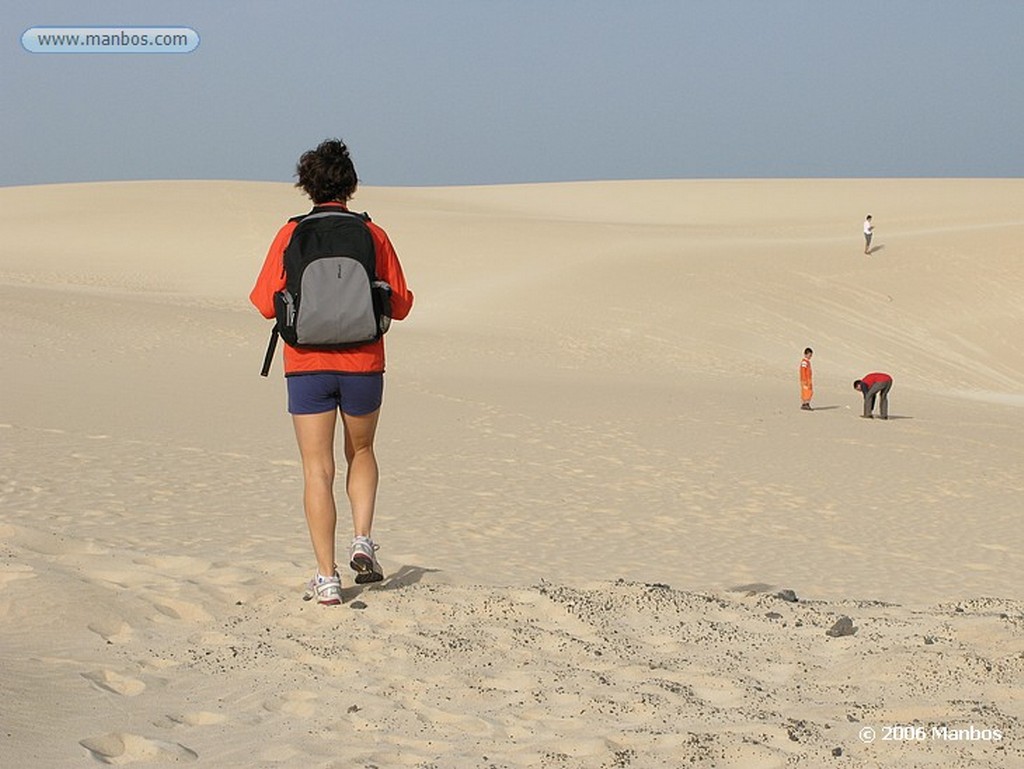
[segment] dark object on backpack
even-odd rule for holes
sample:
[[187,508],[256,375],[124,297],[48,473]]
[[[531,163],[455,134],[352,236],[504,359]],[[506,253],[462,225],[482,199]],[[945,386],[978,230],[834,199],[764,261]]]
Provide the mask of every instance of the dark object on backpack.
[[274,295],[276,319],[261,372],[262,377],[268,375],[279,336],[292,347],[329,350],[352,348],[375,341],[387,331],[390,324],[390,285],[377,279],[375,271],[376,254],[372,236],[367,225],[368,215],[324,206],[314,208],[310,213],[290,220],[298,222],[284,254],[285,288]]

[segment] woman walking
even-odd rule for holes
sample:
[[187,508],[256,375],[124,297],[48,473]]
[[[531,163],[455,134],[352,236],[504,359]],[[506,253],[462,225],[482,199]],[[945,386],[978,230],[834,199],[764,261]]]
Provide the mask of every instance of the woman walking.
[[[335,436],[340,412],[346,467],[346,491],[351,511],[354,536],[347,555],[357,583],[377,582],[384,576],[376,556],[377,547],[371,536],[378,482],[378,467],[374,451],[374,440],[382,401],[385,361],[383,337],[341,350],[286,344],[283,353],[288,400],[304,474],[304,509],[317,567],[306,596],[326,605],[341,604],[341,583],[335,560],[337,512],[334,491],[335,467]],[[308,216],[329,216],[348,213],[348,203],[356,190],[358,179],[346,145],[332,138],[302,155],[297,165],[297,184],[312,200],[314,207]],[[374,223],[360,218],[372,241],[375,278],[390,285],[390,317],[400,321],[408,315],[414,300],[387,232]],[[274,296],[286,288],[285,254],[300,221],[292,219],[281,228],[271,245],[249,299],[268,320],[276,317]]]

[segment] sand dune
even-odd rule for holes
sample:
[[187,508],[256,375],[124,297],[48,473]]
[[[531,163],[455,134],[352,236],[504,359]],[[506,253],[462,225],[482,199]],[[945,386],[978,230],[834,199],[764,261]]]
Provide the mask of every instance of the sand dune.
[[[1020,243],[1024,241],[1024,184],[1019,180],[635,181],[466,188],[360,190],[355,207],[368,210],[392,235],[418,300],[412,315],[389,335],[388,385],[379,441],[382,481],[376,534],[388,580],[369,590],[346,583],[344,606],[332,610],[300,601],[312,562],[301,512],[301,479],[277,363],[269,381],[257,376],[268,329],[245,298],[278,224],[307,206],[290,185],[219,182],[120,183],[0,189],[0,361],[0,767],[50,767],[186,763],[216,767],[543,767],[1024,766],[1024,603],[1021,599],[1024,393]],[[852,380],[874,369],[894,374],[890,421],[863,420]],[[804,346],[815,347],[815,412],[800,412],[797,367]],[[875,251],[864,256],[859,223],[869,211],[876,221]],[[854,633],[828,635],[847,616]]]

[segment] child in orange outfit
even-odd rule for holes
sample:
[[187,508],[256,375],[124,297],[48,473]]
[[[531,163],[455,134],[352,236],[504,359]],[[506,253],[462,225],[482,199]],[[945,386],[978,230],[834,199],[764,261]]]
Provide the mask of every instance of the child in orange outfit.
[[800,382],[801,390],[802,410],[812,410],[810,403],[813,396],[813,389],[811,359],[813,355],[813,351],[810,347],[804,349],[804,356],[800,364]]

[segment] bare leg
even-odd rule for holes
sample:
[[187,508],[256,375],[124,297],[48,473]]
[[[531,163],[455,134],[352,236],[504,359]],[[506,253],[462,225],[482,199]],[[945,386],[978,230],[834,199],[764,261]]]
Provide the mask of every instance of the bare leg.
[[370,536],[372,527],[378,483],[378,468],[373,445],[379,414],[378,410],[369,414],[357,416],[342,413],[345,437],[344,446],[347,469],[346,488],[351,507],[354,536]]
[[333,411],[319,414],[293,415],[293,423],[303,466],[304,480],[304,510],[319,573],[324,576],[333,575],[335,568],[335,534],[337,515],[333,489],[335,475],[334,442],[337,412]]

